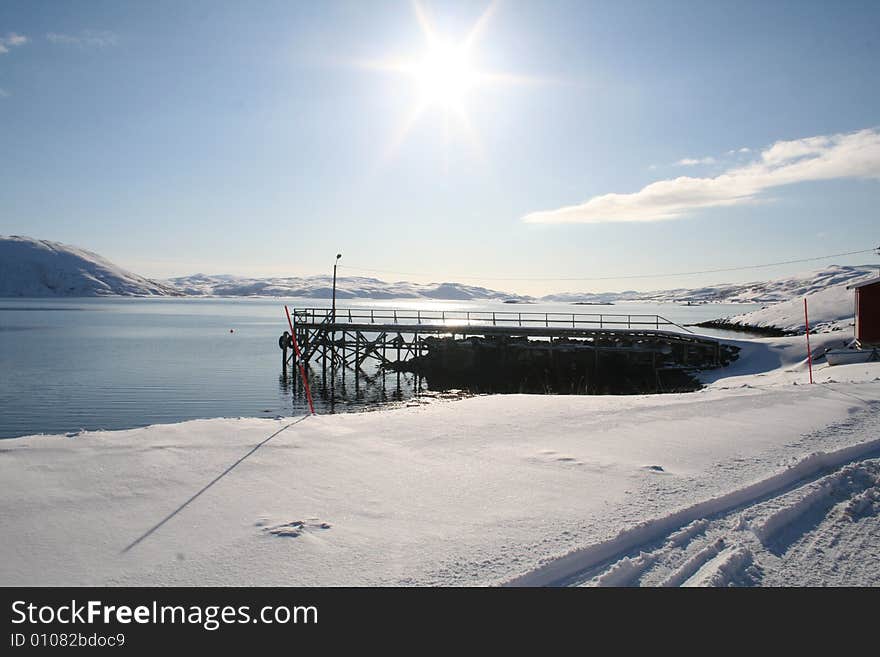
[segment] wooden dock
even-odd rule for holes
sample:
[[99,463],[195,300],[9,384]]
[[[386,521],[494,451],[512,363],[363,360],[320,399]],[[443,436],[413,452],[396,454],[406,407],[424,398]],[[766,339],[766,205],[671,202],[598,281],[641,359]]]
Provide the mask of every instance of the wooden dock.
[[[691,368],[720,366],[724,358],[720,342],[712,338],[694,334],[686,328],[658,315],[497,311],[432,311],[412,309],[338,308],[334,311],[329,308],[296,308],[292,310],[293,325],[304,365],[319,361],[325,374],[327,367],[359,371],[368,359],[375,361],[381,368],[399,370],[406,361],[424,356],[439,345],[438,338],[459,343],[476,337],[516,343],[517,347],[553,351],[587,350],[595,353],[597,361],[600,353],[629,354],[637,358],[651,353],[655,368]],[[294,365],[295,355],[284,350],[284,368]]]

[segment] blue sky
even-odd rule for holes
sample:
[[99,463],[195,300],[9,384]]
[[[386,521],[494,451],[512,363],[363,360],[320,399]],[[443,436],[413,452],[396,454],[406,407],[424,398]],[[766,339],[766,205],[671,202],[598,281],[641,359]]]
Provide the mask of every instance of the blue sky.
[[[467,72],[481,76],[451,104],[433,96],[410,123],[426,92],[421,62],[431,48],[413,2],[165,2],[4,0],[0,10],[0,234],[22,234],[84,246],[146,276],[170,276],[198,272],[267,275],[325,273],[340,250],[347,275],[374,268],[385,280],[457,280],[532,294],[570,290],[652,289],[774,276],[822,266],[825,262],[721,274],[595,281],[546,280],[692,271],[795,259],[877,246],[880,221],[880,2],[609,2],[516,0],[418,3],[436,43],[459,44],[484,17],[467,55]],[[835,259],[839,264],[872,262],[870,254]]]

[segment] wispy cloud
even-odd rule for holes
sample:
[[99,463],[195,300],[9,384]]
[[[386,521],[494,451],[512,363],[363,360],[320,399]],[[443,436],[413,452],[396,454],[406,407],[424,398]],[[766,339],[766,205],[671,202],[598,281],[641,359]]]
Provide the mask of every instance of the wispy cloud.
[[114,46],[118,44],[118,37],[115,33],[108,31],[85,30],[75,34],[67,34],[51,32],[46,34],[46,39],[53,43],[67,45],[72,45],[80,47],[94,47],[101,48],[110,46]]
[[699,165],[714,164],[716,161],[714,157],[705,157],[701,158],[685,158],[680,160],[675,163],[678,166],[692,166]]
[[5,37],[0,37],[0,54],[4,54],[9,52],[10,48],[20,46],[25,44],[29,41],[28,37],[10,31]]
[[10,94],[9,92],[2,88],[0,88],[0,98],[7,98],[11,95]]
[[715,177],[681,177],[654,182],[636,192],[627,194],[612,193],[596,196],[579,205],[531,213],[522,218],[527,223],[590,223],[655,221],[673,219],[703,208],[739,205],[756,201],[761,193],[772,188],[803,182],[847,178],[880,178],[880,130],[872,128],[851,133],[812,137],[789,141],[779,141],[762,151],[759,157],[746,164],[734,167]]

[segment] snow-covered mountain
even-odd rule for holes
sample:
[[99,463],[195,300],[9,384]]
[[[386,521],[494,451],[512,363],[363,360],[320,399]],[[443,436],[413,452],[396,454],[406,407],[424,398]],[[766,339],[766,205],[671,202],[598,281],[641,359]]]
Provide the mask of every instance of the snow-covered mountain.
[[594,293],[590,292],[554,294],[543,297],[543,301],[601,303],[628,301],[675,302],[708,303],[712,302],[735,303],[776,303],[802,297],[830,287],[844,285],[878,274],[878,267],[869,265],[853,266],[830,265],[822,269],[770,280],[738,284],[721,284],[690,289],[684,288],[646,292],[629,291],[618,293]]
[[[332,294],[332,277],[328,275],[303,277],[247,278],[228,275],[214,275],[196,274],[191,276],[172,278],[167,282],[189,296],[278,296],[329,299]],[[531,298],[485,288],[455,283],[425,284],[406,282],[386,282],[378,279],[365,277],[337,277],[337,299],[358,297],[376,299],[397,298],[463,300],[474,299],[523,301]]]
[[89,251],[55,242],[18,236],[0,237],[0,297],[50,297],[73,296],[77,297],[118,295],[131,296],[156,296],[179,295],[178,291],[166,284],[150,280],[125,270]]
[[[130,272],[87,250],[55,242],[19,236],[0,237],[0,297],[177,296],[279,296],[330,299],[332,291],[332,278],[326,275],[305,277],[251,278],[228,275],[213,275],[197,274],[164,281],[154,281]],[[337,299],[357,297],[378,299],[395,298],[465,300],[474,299],[523,301],[531,298],[481,287],[450,282],[426,284],[403,282],[387,282],[367,277],[338,277],[337,282]]]

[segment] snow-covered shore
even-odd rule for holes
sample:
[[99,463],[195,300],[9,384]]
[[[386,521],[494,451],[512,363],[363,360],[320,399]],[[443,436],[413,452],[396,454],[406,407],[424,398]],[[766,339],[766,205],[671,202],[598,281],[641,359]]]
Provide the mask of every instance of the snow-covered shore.
[[[816,368],[817,385],[807,386],[802,338],[741,341],[742,357],[724,373],[706,373],[707,388],[690,394],[646,396],[492,396],[385,411],[305,418],[203,420],[124,431],[11,439],[0,442],[0,476],[4,482],[0,585],[127,584],[160,585],[438,585],[527,583],[806,583],[880,584],[880,557],[876,543],[842,567],[824,560],[850,558],[832,550],[796,568],[779,556],[773,542],[783,529],[789,549],[800,549],[823,522],[800,522],[806,513],[825,508],[833,532],[879,532],[880,484],[875,456],[880,455],[880,363]],[[849,483],[844,487],[821,483],[830,468]],[[848,503],[859,511],[855,520],[839,509]]]

